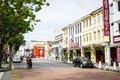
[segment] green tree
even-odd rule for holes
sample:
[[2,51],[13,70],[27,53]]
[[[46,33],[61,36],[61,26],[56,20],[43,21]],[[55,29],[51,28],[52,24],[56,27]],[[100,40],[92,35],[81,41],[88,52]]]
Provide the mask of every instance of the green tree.
[[41,6],[44,5],[50,5],[45,1],[47,0],[0,0],[0,68],[1,66],[1,62],[3,45],[7,43],[9,43],[9,41],[11,37],[17,37],[15,36],[19,34],[23,35],[23,34],[33,30],[34,28],[34,24],[35,26],[36,22],[38,22],[41,20],[37,20],[35,14],[35,12],[37,12],[41,10]]

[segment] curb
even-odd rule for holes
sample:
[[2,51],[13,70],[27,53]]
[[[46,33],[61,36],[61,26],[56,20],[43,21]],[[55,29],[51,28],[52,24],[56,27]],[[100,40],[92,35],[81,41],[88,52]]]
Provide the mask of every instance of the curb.
[[108,68],[99,68],[96,66],[94,66],[96,69],[108,71],[119,73],[120,73],[120,70],[115,70]]

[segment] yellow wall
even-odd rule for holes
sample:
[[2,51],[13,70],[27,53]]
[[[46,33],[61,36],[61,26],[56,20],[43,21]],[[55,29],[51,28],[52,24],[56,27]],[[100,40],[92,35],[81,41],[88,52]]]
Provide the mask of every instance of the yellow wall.
[[[103,22],[103,13],[102,8],[100,9],[92,14],[93,15],[88,15],[85,17],[81,19],[82,27],[82,46],[92,45],[93,44],[98,44],[108,41],[108,38],[107,38],[103,35],[104,33],[103,29],[104,31]],[[90,23],[90,18],[91,20],[91,26]]]
[[68,43],[68,39],[67,41],[68,37],[68,29],[66,27],[62,29],[63,37],[63,46],[67,47]]

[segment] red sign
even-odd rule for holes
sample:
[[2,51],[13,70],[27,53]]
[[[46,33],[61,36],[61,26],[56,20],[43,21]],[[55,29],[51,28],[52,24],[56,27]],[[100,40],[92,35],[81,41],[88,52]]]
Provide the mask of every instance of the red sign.
[[110,34],[110,29],[109,16],[109,4],[108,0],[103,0],[103,15],[104,19],[103,17],[104,21],[104,36],[109,36]]
[[120,47],[118,47],[117,50],[117,62],[120,63]]
[[120,43],[120,35],[118,36],[114,36],[113,38],[113,42],[116,43]]
[[70,47],[78,47],[78,43],[72,43],[71,42]]

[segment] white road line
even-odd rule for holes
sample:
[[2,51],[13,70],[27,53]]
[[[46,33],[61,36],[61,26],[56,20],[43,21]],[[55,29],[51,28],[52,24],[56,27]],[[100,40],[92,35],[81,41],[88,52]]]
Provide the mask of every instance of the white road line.
[[0,72],[0,80],[1,80],[4,73],[5,72]]

